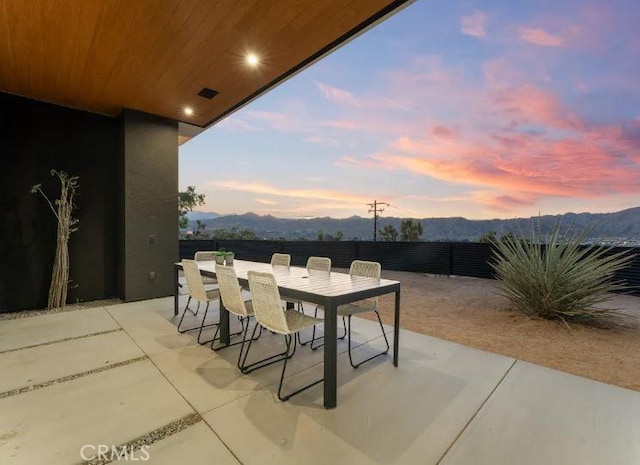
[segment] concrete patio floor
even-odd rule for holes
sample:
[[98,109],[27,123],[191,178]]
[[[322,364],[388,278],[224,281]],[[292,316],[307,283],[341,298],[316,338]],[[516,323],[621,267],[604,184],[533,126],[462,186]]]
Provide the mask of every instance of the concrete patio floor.
[[[138,450],[136,458],[155,464],[296,464],[589,465],[640,464],[640,393],[608,385],[408,331],[401,331],[400,367],[393,367],[390,354],[353,371],[348,362],[345,342],[339,343],[338,408],[327,411],[322,406],[322,384],[282,404],[276,394],[281,367],[280,363],[242,376],[235,366],[239,347],[214,352],[195,343],[195,334],[178,335],[171,298],[160,299],[9,320],[0,322],[0,464],[73,464],[91,457],[98,445],[121,446],[152,433],[156,440],[145,453]],[[322,353],[302,346],[287,366],[286,390],[322,376]],[[359,318],[353,323],[356,358],[381,348],[384,341],[376,324]],[[265,332],[252,353],[280,350],[283,338]]]

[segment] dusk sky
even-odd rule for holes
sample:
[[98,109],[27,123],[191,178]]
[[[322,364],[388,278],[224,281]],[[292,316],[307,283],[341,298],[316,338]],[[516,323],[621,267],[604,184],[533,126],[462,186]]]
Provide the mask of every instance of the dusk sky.
[[367,204],[375,199],[392,204],[382,216],[425,217],[509,218],[572,212],[611,212],[640,205],[640,0],[511,0],[471,1],[419,0],[180,147],[180,189],[192,184],[206,196],[206,205],[198,209],[225,214],[250,212],[285,217],[369,215]]

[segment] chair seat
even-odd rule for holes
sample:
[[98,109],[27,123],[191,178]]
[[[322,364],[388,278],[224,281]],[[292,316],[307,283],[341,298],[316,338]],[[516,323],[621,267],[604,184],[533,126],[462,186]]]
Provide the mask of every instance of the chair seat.
[[337,310],[337,314],[340,316],[346,316],[368,312],[374,311],[378,309],[378,307],[373,305],[366,306],[364,305],[357,305],[357,303],[349,303],[344,305],[340,305]]
[[246,301],[244,301],[247,313],[247,316],[252,316],[254,315],[253,302],[250,300]]
[[250,300],[245,300],[247,301],[243,301],[247,314],[245,315],[232,310],[228,308],[227,307],[227,311],[232,314],[239,317],[243,317],[247,316],[250,317],[254,315],[253,302]]
[[219,289],[212,289],[206,291],[207,300],[212,301],[212,300],[216,300],[220,298],[220,294]]
[[323,323],[323,319],[310,316],[294,310],[285,310],[284,313],[290,333],[285,333],[279,330],[277,330],[270,328],[266,328],[280,334],[289,334],[297,332],[309,327],[319,324]]

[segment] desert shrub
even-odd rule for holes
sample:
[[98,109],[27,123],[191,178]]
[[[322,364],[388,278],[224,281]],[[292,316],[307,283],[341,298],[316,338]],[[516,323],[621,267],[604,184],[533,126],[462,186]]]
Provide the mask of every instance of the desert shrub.
[[628,289],[624,282],[614,280],[614,274],[629,264],[633,256],[626,251],[613,253],[610,247],[595,245],[583,245],[589,232],[572,233],[569,227],[564,233],[559,223],[547,238],[543,238],[539,227],[532,227],[530,239],[513,236],[497,241],[493,241],[494,255],[492,266],[501,285],[502,293],[518,311],[548,319],[559,319],[566,322],[593,323],[610,323],[619,321],[619,312],[615,309],[602,308],[597,306],[611,298],[610,292]]

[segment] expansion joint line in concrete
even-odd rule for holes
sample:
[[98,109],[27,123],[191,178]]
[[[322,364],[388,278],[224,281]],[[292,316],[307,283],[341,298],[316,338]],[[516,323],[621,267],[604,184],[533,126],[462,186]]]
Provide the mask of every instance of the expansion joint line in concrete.
[[[126,443],[112,447],[116,452],[125,450],[129,458],[135,452],[144,446],[148,446],[154,443],[180,432],[197,423],[203,420],[199,413],[193,413],[146,434]],[[103,454],[102,458],[99,456],[91,460],[82,462],[81,465],[103,465],[112,462],[111,454]]]
[[4,351],[0,351],[0,355],[11,352],[49,345],[80,339],[96,336],[107,334],[119,331],[122,331],[122,327],[114,329],[98,332],[77,336],[65,338],[57,340],[26,346],[10,349]]
[[464,433],[486,404],[503,382],[513,367],[514,367],[518,360],[516,358],[508,368],[503,375],[499,381],[484,400],[480,406],[476,411],[470,418],[465,425],[456,436],[455,438],[447,448],[436,464],[436,465],[440,465],[449,452]]
[[91,370],[79,373],[40,383],[0,393],[0,399],[13,396],[59,384],[105,371],[117,368],[148,359],[148,356],[139,357],[108,365]]

